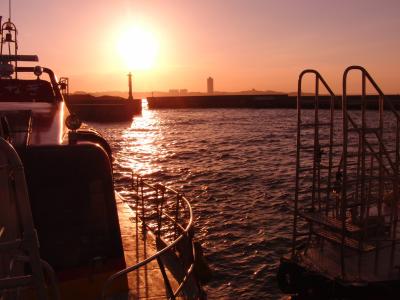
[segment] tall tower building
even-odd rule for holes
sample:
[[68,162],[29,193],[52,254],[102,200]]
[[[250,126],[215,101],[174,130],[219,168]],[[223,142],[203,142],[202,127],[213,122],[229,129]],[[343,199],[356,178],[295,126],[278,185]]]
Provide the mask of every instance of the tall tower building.
[[212,77],[208,77],[207,82],[207,93],[209,94],[213,94],[214,92],[214,81]]

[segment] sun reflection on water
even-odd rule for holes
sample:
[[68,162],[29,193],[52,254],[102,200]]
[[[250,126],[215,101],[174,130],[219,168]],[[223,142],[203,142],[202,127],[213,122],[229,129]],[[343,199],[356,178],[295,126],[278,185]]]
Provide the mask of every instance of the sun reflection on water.
[[161,154],[157,140],[162,139],[162,133],[159,126],[159,120],[157,113],[148,109],[147,99],[143,98],[142,101],[142,114],[139,116],[135,116],[130,127],[126,129],[122,132],[122,136],[124,147],[123,152],[129,155],[123,155],[125,161],[121,163],[124,168],[128,168],[141,175],[148,175],[157,172],[161,170],[160,166],[158,166],[153,162]]

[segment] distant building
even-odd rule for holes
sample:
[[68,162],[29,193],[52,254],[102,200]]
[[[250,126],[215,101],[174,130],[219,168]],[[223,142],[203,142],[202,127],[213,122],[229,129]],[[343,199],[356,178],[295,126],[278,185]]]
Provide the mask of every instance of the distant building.
[[213,94],[214,92],[214,82],[212,77],[208,77],[210,78],[207,78],[207,93],[209,94]]
[[176,95],[179,94],[179,90],[177,89],[170,89],[169,91],[169,95],[170,94]]
[[180,95],[186,95],[188,93],[188,89],[180,89],[179,92]]

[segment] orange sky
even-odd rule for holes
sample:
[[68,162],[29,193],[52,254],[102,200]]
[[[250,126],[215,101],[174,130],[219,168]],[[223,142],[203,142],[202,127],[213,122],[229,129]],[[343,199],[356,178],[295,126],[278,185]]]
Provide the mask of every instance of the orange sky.
[[[400,65],[400,17],[400,0],[371,0],[229,0],[80,0],[57,1],[53,0],[12,0],[12,19],[19,30],[20,53],[38,53],[42,65],[50,66],[60,76],[68,76],[71,81],[71,90],[98,91],[127,90],[127,72],[132,71],[134,75],[134,89],[138,91],[164,90],[185,88],[191,91],[206,91],[206,77],[215,77],[215,90],[234,91],[252,89],[290,92],[296,90],[298,74],[305,68],[319,69],[336,92],[340,93],[342,71],[347,65],[356,64],[365,66],[376,79],[386,93],[400,93],[399,83]],[[142,70],[129,66],[118,49],[118,44],[127,28],[138,28],[153,38],[157,51],[152,68]],[[2,0],[0,4],[0,15],[8,18],[8,1]],[[134,47],[141,47],[142,41],[133,41]]]

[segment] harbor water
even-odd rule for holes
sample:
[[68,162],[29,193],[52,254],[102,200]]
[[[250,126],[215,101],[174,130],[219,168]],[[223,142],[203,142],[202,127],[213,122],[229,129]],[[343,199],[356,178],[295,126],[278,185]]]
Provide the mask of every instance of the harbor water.
[[128,187],[132,170],[142,175],[150,182],[160,182],[180,190],[191,200],[195,215],[196,236],[203,246],[206,258],[213,271],[212,281],[205,287],[209,299],[279,299],[283,297],[278,288],[275,276],[280,256],[289,250],[292,219],[287,203],[292,200],[294,192],[296,113],[295,109],[201,109],[149,110],[145,108],[142,115],[135,117],[132,123],[92,124],[110,142],[114,152],[114,171],[117,190],[129,198]]

